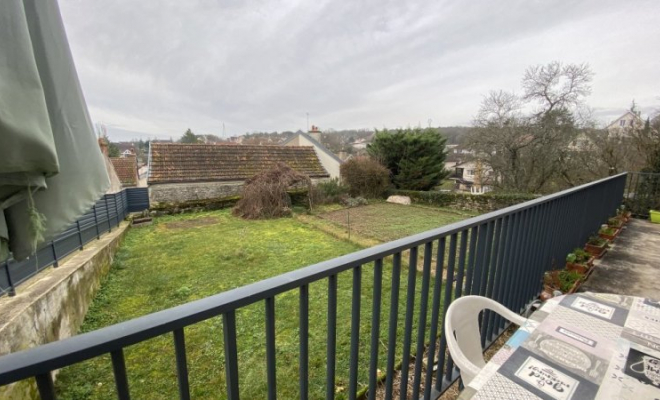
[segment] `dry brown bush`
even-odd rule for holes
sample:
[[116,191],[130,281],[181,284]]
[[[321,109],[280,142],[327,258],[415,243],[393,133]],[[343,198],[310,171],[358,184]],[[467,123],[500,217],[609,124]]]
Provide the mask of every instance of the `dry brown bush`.
[[311,187],[311,180],[307,175],[297,172],[284,163],[279,162],[272,168],[262,172],[247,180],[243,188],[243,193],[241,198],[233,209],[233,214],[246,219],[261,219],[276,218],[291,215],[291,199],[287,191],[293,186],[305,186],[308,191]]

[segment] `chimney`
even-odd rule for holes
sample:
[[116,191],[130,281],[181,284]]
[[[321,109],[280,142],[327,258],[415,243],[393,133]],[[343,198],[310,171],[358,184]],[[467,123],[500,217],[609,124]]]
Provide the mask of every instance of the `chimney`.
[[319,142],[321,141],[321,132],[317,126],[313,125],[312,125],[310,130],[308,133],[312,138]]
[[98,139],[98,143],[102,153],[107,157],[108,157],[108,143],[106,138],[102,137]]

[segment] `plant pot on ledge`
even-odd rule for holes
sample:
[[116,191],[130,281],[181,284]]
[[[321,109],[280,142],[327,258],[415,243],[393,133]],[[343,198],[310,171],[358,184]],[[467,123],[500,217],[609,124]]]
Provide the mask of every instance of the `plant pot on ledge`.
[[579,248],[577,248],[567,255],[566,262],[566,269],[569,271],[573,271],[577,272],[581,274],[585,274],[592,268],[595,257],[588,252]]
[[615,229],[617,228],[606,226],[608,227],[604,227],[599,230],[598,234],[601,238],[606,239],[611,241],[615,239],[618,235],[620,233],[620,229]]
[[593,255],[596,259],[600,259],[604,255],[607,250],[608,240],[603,238],[599,236],[591,236],[589,240],[585,246],[584,250]]

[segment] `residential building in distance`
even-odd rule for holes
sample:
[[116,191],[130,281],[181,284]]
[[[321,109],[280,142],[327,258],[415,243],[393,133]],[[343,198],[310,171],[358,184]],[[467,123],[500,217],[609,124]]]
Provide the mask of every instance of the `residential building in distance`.
[[606,128],[610,136],[620,135],[626,136],[630,135],[635,129],[640,129],[644,126],[644,122],[641,117],[641,112],[639,111],[627,110],[624,114],[610,123]]
[[137,157],[134,154],[133,156],[111,157],[110,159],[122,187],[137,187],[139,182],[138,173]]
[[280,162],[284,163],[293,169],[310,177],[313,183],[328,179],[330,175],[320,161],[313,147],[290,146],[242,145],[208,144],[152,143],[150,147],[147,181],[151,205],[156,205],[160,203],[182,203],[225,198],[239,195],[246,180]]
[[313,125],[308,133],[300,132],[300,130],[282,144],[285,146],[309,146],[313,147],[320,162],[329,175],[333,179],[340,179],[340,167],[343,162],[344,161],[321,144],[321,132],[317,126]]

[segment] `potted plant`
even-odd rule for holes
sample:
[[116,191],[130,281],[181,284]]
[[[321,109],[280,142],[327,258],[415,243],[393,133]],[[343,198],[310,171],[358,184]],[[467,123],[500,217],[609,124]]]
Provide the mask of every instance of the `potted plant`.
[[625,219],[620,218],[618,217],[615,217],[608,219],[607,225],[612,228],[619,229],[621,229],[625,222]]
[[614,239],[618,234],[620,230],[609,226],[604,224],[598,232],[598,235],[602,238],[609,240],[614,240]]
[[625,205],[621,205],[617,210],[617,217],[627,222],[631,219],[632,215],[632,213],[631,212],[627,210]]
[[559,278],[560,290],[564,293],[574,293],[579,287],[582,281],[584,275],[576,271],[563,270],[559,272],[558,277]]
[[600,259],[607,250],[608,240],[601,237],[597,235],[592,235],[589,239],[584,249],[586,251],[592,255],[597,259]]
[[590,269],[593,265],[594,258],[591,254],[584,250],[579,248],[577,248],[573,250],[573,252],[568,254],[566,260],[566,269],[569,271],[574,271],[578,272],[582,274],[586,274]]
[[560,291],[560,284],[559,275],[560,271],[555,270],[545,272],[543,279],[543,285],[544,289],[540,296],[541,300],[545,301],[555,296],[555,291]]

